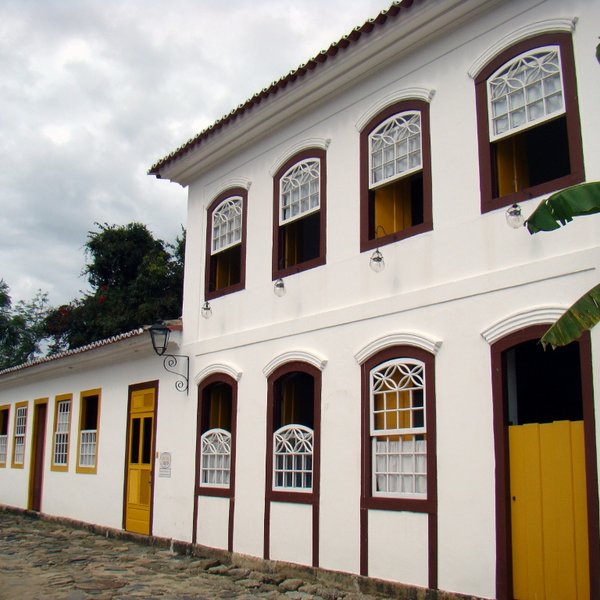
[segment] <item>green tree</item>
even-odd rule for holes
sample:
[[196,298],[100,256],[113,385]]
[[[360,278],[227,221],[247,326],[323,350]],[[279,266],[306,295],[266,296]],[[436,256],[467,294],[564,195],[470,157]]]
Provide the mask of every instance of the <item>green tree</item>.
[[140,327],[164,318],[177,318],[181,315],[183,282],[183,256],[185,244],[185,231],[178,238],[173,246],[155,238],[144,224],[132,223],[123,226],[96,224],[98,230],[89,232],[85,247],[87,263],[83,271],[93,290],[82,297],[51,311],[46,321],[46,326],[50,341],[50,351],[54,352],[83,345]]
[[30,302],[20,301],[13,308],[9,288],[5,281],[0,279],[0,370],[14,366],[32,360],[42,354],[42,346],[45,336],[45,321],[49,308],[47,294],[39,290]]

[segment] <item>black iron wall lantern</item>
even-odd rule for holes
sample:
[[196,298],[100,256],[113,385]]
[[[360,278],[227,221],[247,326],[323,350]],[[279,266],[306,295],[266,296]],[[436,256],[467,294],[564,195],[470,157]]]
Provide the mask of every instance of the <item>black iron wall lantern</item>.
[[[189,385],[189,357],[184,355],[174,354],[165,354],[168,344],[171,329],[164,322],[157,322],[149,328],[153,349],[158,356],[164,356],[163,365],[165,370],[181,378],[181,380],[175,383],[175,388],[179,391],[187,393]],[[179,358],[184,364],[185,375],[178,371]]]

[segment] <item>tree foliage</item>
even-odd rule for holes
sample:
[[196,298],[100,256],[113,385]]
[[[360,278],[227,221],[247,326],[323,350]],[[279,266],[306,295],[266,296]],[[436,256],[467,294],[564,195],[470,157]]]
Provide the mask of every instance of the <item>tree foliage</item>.
[[80,298],[50,311],[46,320],[46,328],[50,341],[49,350],[53,352],[76,347],[128,331],[164,318],[177,318],[181,315],[183,282],[183,265],[185,242],[185,231],[178,237],[174,245],[155,239],[146,226],[140,223],[132,223],[122,226],[96,223],[97,231],[89,231],[85,249],[87,262],[83,272],[90,284],[91,291]]
[[42,353],[42,346],[45,335],[45,321],[49,308],[47,295],[41,291],[37,292],[30,302],[19,301],[13,308],[9,286],[0,278],[0,370],[32,360]]

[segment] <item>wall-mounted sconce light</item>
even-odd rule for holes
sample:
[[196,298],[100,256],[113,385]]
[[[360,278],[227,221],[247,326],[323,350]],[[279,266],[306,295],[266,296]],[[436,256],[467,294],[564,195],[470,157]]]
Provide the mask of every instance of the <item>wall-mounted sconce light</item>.
[[[179,391],[187,393],[189,382],[189,357],[184,355],[166,354],[170,333],[169,327],[162,322],[158,322],[149,328],[153,349],[158,356],[164,356],[163,365],[165,370],[181,378],[181,380],[175,383],[175,388]],[[179,362],[178,358],[184,363],[185,371],[185,375],[175,370]]]
[[212,308],[209,302],[205,301],[202,306],[201,311],[202,318],[209,319],[212,317]]
[[277,297],[281,297],[285,295],[286,294],[286,290],[284,282],[281,278],[278,278],[274,283],[274,293]]
[[505,215],[507,223],[511,228],[517,229],[523,226],[525,221],[520,205],[516,204],[512,204],[506,211]]
[[370,269],[377,273],[382,272],[385,268],[385,263],[383,255],[378,248],[376,249],[371,256],[369,262]]

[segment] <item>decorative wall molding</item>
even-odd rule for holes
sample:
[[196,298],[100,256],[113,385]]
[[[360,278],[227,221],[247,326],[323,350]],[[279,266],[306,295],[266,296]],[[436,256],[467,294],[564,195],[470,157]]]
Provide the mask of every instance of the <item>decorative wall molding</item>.
[[287,363],[296,361],[308,363],[321,371],[326,367],[327,360],[308,351],[300,350],[286,352],[272,359],[263,369],[263,373],[267,378],[277,369]]
[[207,199],[206,208],[217,197],[228,189],[237,188],[242,188],[246,190],[250,189],[252,182],[245,178],[238,177],[236,178],[232,178],[222,182],[213,188],[207,188],[206,195]]
[[318,148],[326,151],[331,142],[331,139],[321,138],[309,138],[300,141],[287,148],[278,158],[269,171],[271,177],[274,177],[283,164],[293,156],[304,150],[312,148]]
[[237,382],[239,382],[242,376],[242,372],[227,363],[214,363],[206,367],[194,376],[194,382],[197,387],[206,377],[219,373],[223,373],[231,377]]
[[422,349],[435,355],[443,343],[419,333],[404,332],[384,336],[371,342],[360,350],[354,356],[356,361],[361,364],[375,354],[391,346],[406,345],[413,346]]
[[360,132],[372,118],[388,106],[395,103],[408,100],[420,100],[430,103],[435,94],[435,90],[425,88],[415,87],[413,88],[407,88],[393,92],[379,99],[374,103],[370,105],[368,109],[362,114],[356,123],[356,129]]
[[575,17],[570,19],[566,18],[549,19],[529,24],[509,33],[487,49],[477,58],[468,71],[468,75],[473,79],[475,79],[484,66],[488,64],[494,57],[513,45],[528,38],[545,33],[560,32],[573,32],[579,18]]
[[492,344],[506,336],[520,330],[534,325],[545,324],[552,324],[564,313],[567,307],[553,306],[545,306],[528,309],[528,310],[513,314],[497,322],[480,333],[481,335],[488,344]]

